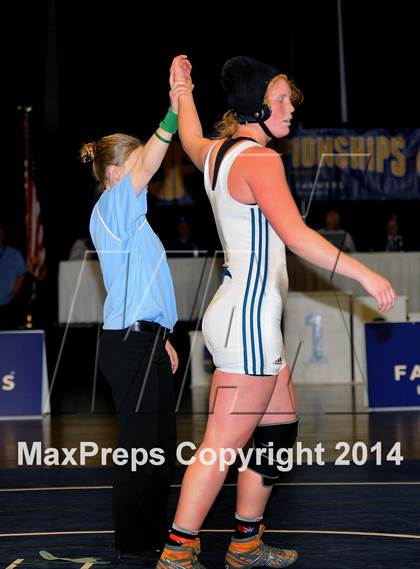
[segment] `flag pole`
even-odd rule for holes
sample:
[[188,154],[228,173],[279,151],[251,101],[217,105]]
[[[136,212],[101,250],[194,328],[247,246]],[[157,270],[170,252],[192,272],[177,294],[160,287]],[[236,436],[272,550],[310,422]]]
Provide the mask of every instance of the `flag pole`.
[[30,217],[32,196],[30,195],[29,176],[29,113],[33,111],[33,106],[23,106],[19,108],[23,111],[24,150],[24,179],[25,201],[26,205],[25,220],[27,244],[27,260],[29,271],[32,275],[31,241],[31,221]]
[[347,124],[348,122],[347,90],[346,81],[345,52],[344,51],[343,25],[342,8],[342,0],[337,0],[337,19],[338,37],[339,59],[340,92],[341,120],[342,124]]
[[[24,180],[25,200],[26,206],[25,219],[27,250],[27,263],[30,264],[30,224],[28,203],[30,198],[29,193],[27,174],[29,169],[28,159],[29,161],[29,113],[33,111],[33,106],[18,106],[18,110],[23,112],[24,149]],[[25,325],[24,326],[25,329],[33,329],[31,308],[32,306],[32,301],[36,293],[35,287],[36,287],[35,279],[32,278],[31,266],[28,266],[32,279],[31,290],[31,294],[28,305]]]
[[23,114],[24,153],[24,185],[26,209],[25,218],[27,249],[27,263],[28,269],[31,279],[31,291],[27,309],[26,322],[23,328],[28,329],[33,329],[33,320],[32,309],[34,300],[37,294],[37,285],[39,278],[37,250],[34,244],[34,236],[36,243],[38,238],[38,228],[33,224],[38,222],[33,218],[34,210],[38,204],[35,187],[31,172],[29,133],[29,116],[33,109],[33,106],[27,105],[22,105],[17,107]]

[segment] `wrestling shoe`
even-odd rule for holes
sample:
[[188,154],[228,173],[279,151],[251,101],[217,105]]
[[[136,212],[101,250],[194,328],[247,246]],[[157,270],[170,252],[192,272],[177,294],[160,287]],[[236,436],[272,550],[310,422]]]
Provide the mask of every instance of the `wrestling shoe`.
[[233,569],[257,567],[282,568],[290,566],[297,560],[298,556],[297,552],[293,550],[281,549],[264,544],[261,540],[261,536],[265,529],[265,525],[261,524],[258,534],[249,538],[239,539],[232,538],[230,545],[225,557],[225,569]]
[[156,566],[156,569],[205,569],[203,565],[198,561],[197,557],[201,550],[200,547],[200,539],[196,538],[193,542],[183,544],[182,546],[166,545]]

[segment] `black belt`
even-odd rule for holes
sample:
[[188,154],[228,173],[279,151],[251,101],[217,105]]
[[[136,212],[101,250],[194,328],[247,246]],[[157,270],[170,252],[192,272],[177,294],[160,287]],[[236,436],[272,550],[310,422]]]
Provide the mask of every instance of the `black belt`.
[[160,336],[161,336],[163,341],[170,335],[170,330],[164,327],[157,323],[146,321],[136,321],[128,328],[132,332],[144,332]]

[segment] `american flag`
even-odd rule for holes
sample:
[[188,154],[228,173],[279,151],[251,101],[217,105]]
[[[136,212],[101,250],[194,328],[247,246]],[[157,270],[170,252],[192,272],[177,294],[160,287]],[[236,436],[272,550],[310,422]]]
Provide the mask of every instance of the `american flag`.
[[27,262],[29,271],[36,279],[41,280],[45,277],[46,272],[45,255],[45,250],[43,236],[43,226],[40,208],[40,204],[37,197],[37,193],[34,178],[34,164],[32,154],[30,149],[29,128],[29,113],[31,108],[25,108],[24,119],[24,139],[25,144],[24,167],[24,182],[26,205],[26,215],[25,215],[27,239]]

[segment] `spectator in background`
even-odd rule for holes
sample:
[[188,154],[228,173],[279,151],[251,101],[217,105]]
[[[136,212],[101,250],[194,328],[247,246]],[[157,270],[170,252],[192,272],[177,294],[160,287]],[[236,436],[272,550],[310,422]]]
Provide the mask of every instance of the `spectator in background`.
[[85,256],[87,260],[97,260],[97,256],[94,252],[94,246],[90,238],[78,238],[73,244],[70,251],[68,260],[84,260]]
[[329,210],[325,216],[325,223],[323,228],[318,230],[319,233],[338,248],[346,253],[356,252],[356,249],[352,235],[340,227],[340,215],[338,211],[334,210]]
[[27,271],[27,266],[20,252],[16,249],[5,244],[5,235],[4,230],[0,227],[0,329],[16,329],[23,321],[22,307],[20,301],[20,294],[24,281],[25,275]]
[[401,234],[399,234],[399,226],[397,217],[394,214],[387,222],[387,239],[385,247],[385,251],[389,252],[393,252],[404,251],[404,247],[403,238]]
[[190,224],[188,220],[184,217],[180,217],[176,229],[176,236],[174,240],[170,242],[168,249],[170,254],[174,254],[183,255],[184,253],[189,256],[191,255],[187,252],[193,252],[194,256],[198,256],[198,247],[192,237],[192,229]]

